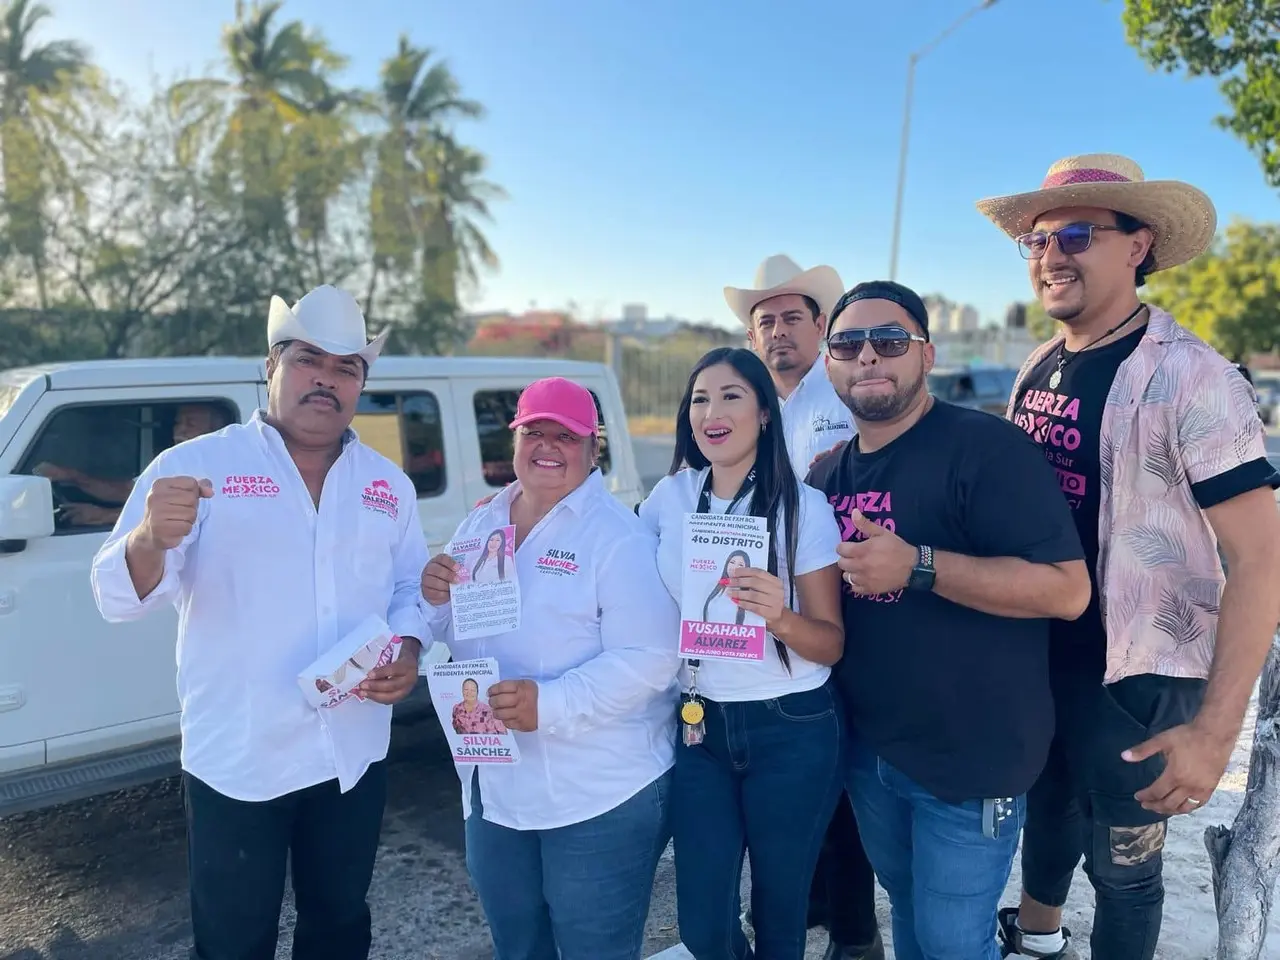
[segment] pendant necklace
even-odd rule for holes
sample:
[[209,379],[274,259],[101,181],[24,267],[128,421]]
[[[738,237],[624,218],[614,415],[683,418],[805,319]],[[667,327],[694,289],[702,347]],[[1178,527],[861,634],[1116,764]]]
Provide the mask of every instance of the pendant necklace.
[[1050,376],[1048,382],[1050,389],[1056,390],[1062,380],[1063,371],[1066,365],[1096,344],[1114,334],[1124,327],[1140,314],[1145,307],[1145,304],[1140,304],[1137,308],[1121,322],[1092,341],[1079,351],[1074,352],[1069,359],[1065,355],[1065,338],[1059,348],[1056,368]]

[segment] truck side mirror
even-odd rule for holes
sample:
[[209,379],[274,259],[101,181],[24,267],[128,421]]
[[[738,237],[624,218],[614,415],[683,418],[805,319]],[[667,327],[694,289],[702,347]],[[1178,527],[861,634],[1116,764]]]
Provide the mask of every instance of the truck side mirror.
[[55,529],[53,507],[52,487],[50,481],[45,477],[22,475],[0,476],[0,553],[17,552],[24,548],[27,540],[52,536]]

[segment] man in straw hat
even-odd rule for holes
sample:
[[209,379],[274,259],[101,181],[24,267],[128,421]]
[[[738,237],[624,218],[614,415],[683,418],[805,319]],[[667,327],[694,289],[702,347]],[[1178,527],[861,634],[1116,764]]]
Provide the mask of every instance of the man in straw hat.
[[[413,484],[400,468],[360,442],[349,428],[370,366],[380,354],[386,335],[368,341],[362,312],[349,293],[321,285],[291,307],[274,296],[268,320],[267,405],[243,423],[178,444],[155,458],[136,483],[116,524],[92,564],[92,586],[101,614],[111,622],[136,619],[170,604],[178,609],[178,684],[195,958],[202,960],[272,960],[276,952],[283,887],[288,860],[297,905],[294,956],[365,960],[371,949],[371,920],[367,901],[385,800],[391,705],[414,690],[426,614],[420,602],[420,576],[428,556]],[[369,672],[355,697],[324,710],[310,706],[299,688],[300,674],[370,617],[381,618],[400,638],[398,660]]]
[[[748,342],[769,370],[782,406],[783,428],[789,458],[798,477],[804,479],[815,459],[855,435],[851,415],[830,382],[820,357],[830,308],[844,291],[840,277],[832,267],[821,265],[805,270],[784,254],[769,256],[758,266],[752,288],[725,287],[724,296],[730,309],[746,329]],[[827,832],[811,890],[811,924],[824,923],[830,936],[826,960],[877,960],[883,953],[874,906],[874,873],[864,852],[848,795],[842,796]]]
[[[1215,235],[1216,211],[1206,194],[1183,182],[1146,180],[1137,164],[1122,156],[1095,153],[1054,163],[1039,190],[980,201],[977,208],[1014,240],[1028,266],[1032,288],[1061,331],[1029,357],[1019,374],[1006,414],[1038,443],[1054,466],[1086,550],[1095,598],[1079,620],[1053,622],[1050,652],[1057,718],[1050,759],[1030,795],[1022,852],[1023,892],[1020,907],[1001,910],[999,926],[1007,956],[1064,957],[1069,932],[1061,927],[1061,911],[1080,855],[1097,896],[1091,943],[1094,960],[1148,960],[1154,955],[1163,913],[1162,853],[1168,817],[1192,812],[1209,800],[1225,768],[1280,615],[1274,585],[1280,577],[1280,519],[1272,491],[1280,479],[1269,464],[1252,388],[1230,363],[1159,307],[1141,302],[1137,293],[1150,274],[1187,262],[1205,251]],[[1229,564],[1225,578],[1218,547]]]

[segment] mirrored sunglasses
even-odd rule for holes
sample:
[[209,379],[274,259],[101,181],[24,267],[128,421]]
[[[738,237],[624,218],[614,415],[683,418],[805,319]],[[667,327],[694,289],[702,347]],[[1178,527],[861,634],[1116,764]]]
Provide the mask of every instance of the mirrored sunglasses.
[[869,341],[875,353],[884,358],[900,357],[908,351],[912,341],[927,342],[926,337],[909,333],[906,329],[900,326],[892,325],[858,329],[844,330],[830,337],[827,342],[828,352],[832,359],[843,361],[858,359],[864,346]]

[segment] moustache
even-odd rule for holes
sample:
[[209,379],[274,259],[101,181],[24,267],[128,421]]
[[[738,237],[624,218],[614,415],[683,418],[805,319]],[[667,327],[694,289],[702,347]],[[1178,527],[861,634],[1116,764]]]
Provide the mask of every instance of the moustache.
[[342,407],[340,402],[336,396],[329,391],[322,389],[317,389],[305,395],[300,401],[300,405],[304,405],[309,402],[312,398],[322,397],[330,401],[336,410],[341,411]]

